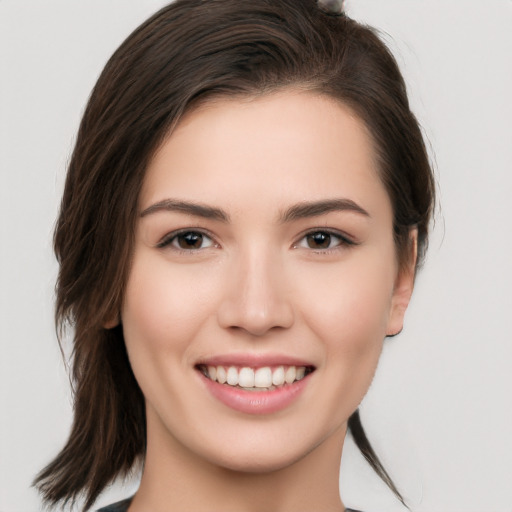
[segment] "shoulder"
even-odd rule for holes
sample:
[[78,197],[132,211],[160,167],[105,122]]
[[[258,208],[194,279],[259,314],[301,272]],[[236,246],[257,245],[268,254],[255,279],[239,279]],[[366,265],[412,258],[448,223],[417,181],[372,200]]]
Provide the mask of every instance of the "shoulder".
[[126,512],[132,500],[132,498],[128,498],[128,499],[123,500],[107,506],[100,509],[96,512]]

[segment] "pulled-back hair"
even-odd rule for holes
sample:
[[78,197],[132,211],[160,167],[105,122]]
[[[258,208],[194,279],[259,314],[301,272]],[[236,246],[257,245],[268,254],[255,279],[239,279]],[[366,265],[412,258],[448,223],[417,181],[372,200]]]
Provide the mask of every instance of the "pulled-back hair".
[[[409,107],[404,81],[391,53],[372,30],[345,16],[325,13],[314,0],[178,0],[149,18],[127,38],[107,63],[92,92],[80,126],[70,164],[53,242],[60,267],[56,291],[56,321],[60,334],[67,325],[73,330],[72,376],[74,396],[74,419],[69,439],[59,455],[37,476],[36,483],[47,503],[71,502],[83,495],[88,509],[109,482],[133,469],[145,457],[146,435],[144,398],[132,372],[125,348],[122,326],[107,330],[109,320],[118,317],[130,268],[139,195],[147,166],[155,152],[185,113],[199,103],[218,96],[254,96],[292,87],[331,97],[349,107],[364,122],[372,137],[381,179],[391,199],[394,218],[393,224],[398,263],[406,265],[410,256],[410,229],[418,228],[418,263],[423,258],[434,197],[434,181],[420,129]],[[366,439],[357,411],[349,419],[349,427],[364,456],[400,499],[402,498]]]

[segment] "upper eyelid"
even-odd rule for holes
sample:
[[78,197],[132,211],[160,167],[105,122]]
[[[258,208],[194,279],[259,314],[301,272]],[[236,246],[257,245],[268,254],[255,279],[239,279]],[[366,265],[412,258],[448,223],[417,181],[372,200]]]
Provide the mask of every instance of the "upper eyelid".
[[359,243],[354,239],[354,237],[343,231],[334,228],[324,227],[318,227],[316,228],[310,228],[306,230],[302,233],[298,235],[297,240],[294,245],[301,241],[304,238],[309,235],[317,233],[326,233],[335,236],[339,238],[346,243],[355,244]]
[[158,249],[166,246],[171,243],[173,239],[182,234],[191,233],[197,233],[205,236],[211,239],[216,245],[220,245],[213,234],[212,234],[207,230],[203,228],[184,228],[175,230],[168,233],[161,238],[155,245]]

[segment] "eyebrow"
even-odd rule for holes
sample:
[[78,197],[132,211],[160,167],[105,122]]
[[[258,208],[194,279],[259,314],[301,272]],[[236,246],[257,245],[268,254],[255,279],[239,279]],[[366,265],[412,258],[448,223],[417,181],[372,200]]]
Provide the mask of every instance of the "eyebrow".
[[[371,217],[368,212],[352,200],[343,198],[338,199],[334,199],[315,201],[306,201],[292,206],[279,215],[279,223],[287,223],[295,220],[319,216],[329,213],[339,211],[347,211],[354,212],[367,217]],[[204,204],[173,199],[165,199],[150,206],[141,212],[140,217],[144,217],[148,215],[163,211],[176,211],[194,216],[216,220],[227,223],[230,221],[230,217],[224,210]]]
[[285,223],[300,219],[320,216],[331,212],[342,211],[348,211],[360,214],[366,217],[370,217],[368,212],[352,200],[343,198],[338,199],[333,199],[310,202],[303,202],[291,207],[282,213],[280,217],[280,222]]
[[140,217],[144,217],[151,214],[162,211],[175,211],[199,217],[217,220],[223,222],[229,222],[229,215],[221,209],[198,203],[171,199],[165,199],[150,206],[141,212]]

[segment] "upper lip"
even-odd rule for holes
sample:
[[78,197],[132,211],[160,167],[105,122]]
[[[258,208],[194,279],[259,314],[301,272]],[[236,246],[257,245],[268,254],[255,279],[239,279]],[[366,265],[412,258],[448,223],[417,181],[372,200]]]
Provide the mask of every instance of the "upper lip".
[[208,366],[225,366],[250,367],[254,368],[272,366],[278,366],[315,367],[312,363],[303,359],[283,354],[257,354],[235,353],[229,354],[221,354],[202,359],[197,362],[197,366],[203,365]]

